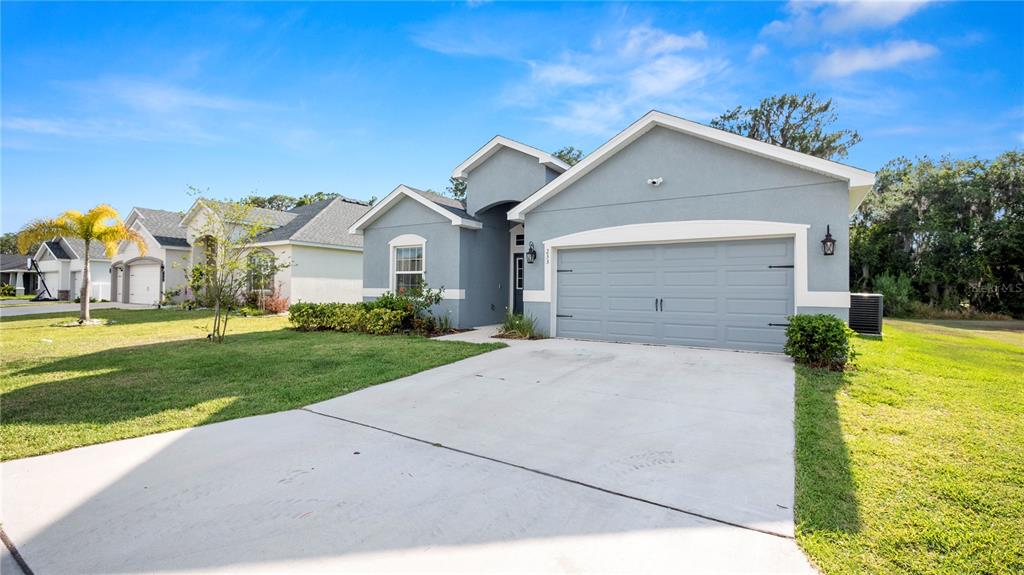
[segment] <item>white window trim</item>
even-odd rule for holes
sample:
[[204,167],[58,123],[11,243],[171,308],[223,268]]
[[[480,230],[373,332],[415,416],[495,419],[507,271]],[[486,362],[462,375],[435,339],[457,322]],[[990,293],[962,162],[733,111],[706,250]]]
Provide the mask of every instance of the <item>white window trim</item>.
[[396,253],[398,248],[420,247],[422,251],[422,270],[421,274],[425,284],[427,282],[426,269],[427,271],[426,258],[427,253],[426,246],[427,240],[421,236],[414,234],[404,234],[396,237],[389,241],[389,290],[393,293],[397,293],[396,278],[397,270]]
[[543,242],[544,290],[524,290],[524,302],[536,302],[549,303],[551,333],[556,335],[557,269],[558,250],[567,249],[726,240],[792,238],[794,242],[794,314],[800,307],[825,307],[850,308],[850,292],[808,291],[808,256],[807,233],[810,225],[778,222],[735,220],[690,220],[626,225],[590,230],[553,238]]
[[[517,224],[510,229],[509,247],[509,280],[508,284],[509,288],[508,311],[514,310],[514,288],[515,290],[514,279],[515,268],[514,255],[517,253],[525,253],[525,237],[523,246],[519,246],[515,245],[515,239],[518,234],[525,234],[525,230],[523,224]],[[525,268],[524,270],[524,287],[525,285]]]

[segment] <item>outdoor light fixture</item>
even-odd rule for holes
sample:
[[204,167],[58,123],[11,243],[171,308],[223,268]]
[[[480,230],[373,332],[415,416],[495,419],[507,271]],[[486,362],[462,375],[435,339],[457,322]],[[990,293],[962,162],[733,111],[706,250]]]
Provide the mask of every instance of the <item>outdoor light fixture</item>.
[[526,253],[526,261],[531,264],[535,262],[537,255],[533,242],[531,241],[529,245],[528,249]]
[[827,225],[826,235],[825,238],[821,241],[823,249],[823,254],[826,256],[830,256],[834,255],[835,251],[835,245],[836,243],[830,232],[830,226]]

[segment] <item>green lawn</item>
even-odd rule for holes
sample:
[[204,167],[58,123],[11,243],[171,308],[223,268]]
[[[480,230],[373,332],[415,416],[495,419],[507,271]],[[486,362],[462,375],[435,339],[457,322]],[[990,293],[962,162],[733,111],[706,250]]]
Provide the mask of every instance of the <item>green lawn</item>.
[[291,330],[283,317],[232,318],[225,344],[211,344],[204,339],[210,322],[206,312],[96,310],[92,317],[113,320],[111,325],[83,327],[52,327],[56,323],[75,319],[75,313],[12,317],[0,320],[0,459],[6,460],[241,417],[299,407],[503,347],[500,343],[482,345],[405,336],[384,337],[331,332],[305,333]]
[[860,369],[840,375],[797,368],[797,538],[809,556],[827,574],[884,573],[1024,573],[1024,330],[1024,322],[886,321],[884,340],[858,339]]

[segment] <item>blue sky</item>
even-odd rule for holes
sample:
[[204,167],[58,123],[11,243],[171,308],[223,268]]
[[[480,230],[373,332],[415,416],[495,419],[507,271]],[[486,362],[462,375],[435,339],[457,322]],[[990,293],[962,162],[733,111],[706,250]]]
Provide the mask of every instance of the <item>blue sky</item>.
[[496,133],[551,151],[568,144],[590,151],[651,108],[705,123],[725,110],[777,93],[814,91],[837,102],[842,126],[859,130],[865,140],[850,153],[850,164],[874,170],[898,155],[992,156],[1024,144],[1024,3],[847,3],[549,4],[532,3],[240,4],[44,4],[2,3],[2,228],[11,232],[30,219],[106,202],[126,213],[134,206],[180,210],[191,204],[185,186],[197,186],[217,197],[237,197],[250,193],[299,195],[323,190],[360,198],[383,197],[399,183],[442,190],[452,169]]

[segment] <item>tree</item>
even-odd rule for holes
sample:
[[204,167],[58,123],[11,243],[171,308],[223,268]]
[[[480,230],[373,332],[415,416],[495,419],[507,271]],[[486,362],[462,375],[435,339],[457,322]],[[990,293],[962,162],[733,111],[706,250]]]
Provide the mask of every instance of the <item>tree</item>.
[[303,195],[296,200],[295,207],[307,205],[325,200],[337,198],[341,194],[322,192],[315,192],[317,193]]
[[838,117],[831,99],[823,101],[818,99],[815,93],[801,95],[787,94],[765,98],[754,108],[737,107],[712,120],[710,126],[825,159],[838,160],[846,157],[849,149],[861,141],[861,136],[854,130],[831,130]]
[[965,160],[919,158],[916,162],[901,157],[877,171],[875,188],[858,209],[851,226],[851,288],[859,290],[878,289],[877,279],[885,274],[894,278],[904,274],[911,278],[915,299],[945,309],[958,310],[965,306],[978,311],[1024,316],[1024,156],[1021,152],[1010,151],[991,161],[972,158]]
[[73,210],[67,211],[54,219],[41,219],[29,223],[18,233],[18,248],[21,253],[27,253],[32,246],[59,236],[77,238],[84,241],[84,263],[82,285],[79,295],[80,299],[80,322],[90,321],[91,264],[90,247],[93,242],[100,242],[104,247],[107,255],[111,257],[115,254],[119,243],[123,241],[130,241],[136,244],[141,255],[146,254],[146,245],[142,236],[136,231],[125,226],[116,210],[108,205],[100,204],[84,214]]
[[240,203],[253,207],[285,211],[289,210],[296,206],[298,201],[295,197],[281,194],[276,194],[269,196],[250,195],[241,199]]
[[566,146],[551,154],[555,157],[561,160],[570,166],[574,165],[582,159],[584,155],[583,151],[572,146]]
[[449,184],[446,188],[449,195],[455,199],[462,201],[464,201],[466,197],[467,184],[465,180],[459,179],[452,176],[449,180]]
[[255,246],[261,233],[268,229],[267,223],[252,215],[251,206],[240,202],[220,201],[201,198],[197,201],[204,209],[204,216],[196,221],[195,228],[196,245],[202,249],[201,260],[194,263],[190,276],[194,287],[201,286],[207,303],[213,307],[214,313],[213,324],[209,337],[210,341],[220,343],[224,341],[230,313],[241,305],[246,290],[255,275],[264,283],[277,272],[287,267],[287,263],[280,262],[270,253]]

